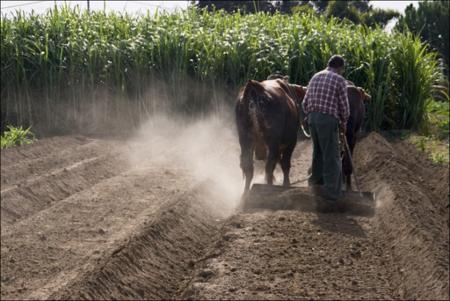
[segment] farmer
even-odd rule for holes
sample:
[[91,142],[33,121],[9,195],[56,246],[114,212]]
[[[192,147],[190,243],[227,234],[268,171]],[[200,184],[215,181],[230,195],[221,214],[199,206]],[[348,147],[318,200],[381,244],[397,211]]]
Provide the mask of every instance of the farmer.
[[334,55],[329,59],[327,68],[315,74],[309,82],[303,105],[304,110],[309,124],[313,147],[312,172],[308,182],[313,188],[324,187],[320,191],[323,198],[317,206],[320,211],[326,212],[344,209],[342,204],[339,200],[342,196],[342,192],[341,188],[342,182],[340,149],[339,146],[339,128],[342,134],[345,134],[347,121],[349,114],[349,105],[347,95],[347,87],[345,78],[342,76],[345,66],[345,62],[342,56]]

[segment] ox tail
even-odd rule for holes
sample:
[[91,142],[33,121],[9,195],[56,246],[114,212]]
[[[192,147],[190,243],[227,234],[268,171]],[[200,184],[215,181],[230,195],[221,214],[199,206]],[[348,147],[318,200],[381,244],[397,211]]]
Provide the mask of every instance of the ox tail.
[[260,83],[256,81],[250,80],[247,84],[244,90],[244,97],[248,104],[248,109],[249,119],[251,127],[253,139],[253,144],[255,152],[255,156],[257,160],[264,160],[266,157],[267,149],[263,139],[263,131],[265,130],[264,117],[265,112],[266,108],[266,104],[263,97],[261,97],[264,93],[264,89]]
[[262,125],[261,118],[262,120],[263,108],[263,104],[256,98],[257,99],[253,98],[249,100],[249,115],[253,131],[257,134],[261,133]]
[[264,87],[258,82],[253,80],[249,80],[244,88],[243,97],[248,106],[248,115],[251,132],[253,143],[253,147],[255,151],[255,156],[257,160],[265,160],[267,151],[267,148],[264,142],[263,135],[264,130],[265,132],[264,115],[267,105],[264,100],[263,96],[265,92]]
[[254,142],[255,156],[257,160],[265,160],[267,153],[267,149],[263,139],[264,120],[263,116],[264,110],[264,104],[261,100],[255,99],[251,99],[249,102],[249,115],[252,127],[253,132]]

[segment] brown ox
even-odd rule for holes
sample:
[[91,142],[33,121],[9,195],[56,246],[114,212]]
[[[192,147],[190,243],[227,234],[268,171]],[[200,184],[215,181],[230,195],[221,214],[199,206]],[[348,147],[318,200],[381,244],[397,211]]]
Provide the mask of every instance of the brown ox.
[[295,85],[290,85],[283,80],[276,79],[274,80],[266,80],[261,82],[249,80],[239,93],[235,108],[236,120],[241,150],[240,163],[245,179],[245,187],[244,192],[248,191],[254,174],[253,161],[254,153],[257,160],[266,160],[265,169],[266,180],[268,184],[273,184],[273,172],[277,163],[280,163],[284,175],[283,185],[290,186],[289,174],[291,157],[297,141],[297,134],[299,127],[299,116],[298,107],[305,93],[303,87]]

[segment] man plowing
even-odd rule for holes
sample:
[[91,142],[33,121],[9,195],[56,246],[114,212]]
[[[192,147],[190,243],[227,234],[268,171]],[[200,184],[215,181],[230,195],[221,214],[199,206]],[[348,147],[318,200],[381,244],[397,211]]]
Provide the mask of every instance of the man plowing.
[[309,82],[303,105],[304,111],[307,115],[313,146],[312,172],[308,181],[309,185],[315,187],[322,186],[321,193],[324,198],[319,204],[318,209],[323,212],[332,211],[336,209],[344,209],[339,199],[342,197],[342,176],[341,159],[339,143],[339,128],[345,136],[347,120],[349,116],[349,105],[347,95],[347,83],[345,79],[342,75],[345,68],[345,61],[340,55],[333,55],[328,62],[327,68],[315,74]]

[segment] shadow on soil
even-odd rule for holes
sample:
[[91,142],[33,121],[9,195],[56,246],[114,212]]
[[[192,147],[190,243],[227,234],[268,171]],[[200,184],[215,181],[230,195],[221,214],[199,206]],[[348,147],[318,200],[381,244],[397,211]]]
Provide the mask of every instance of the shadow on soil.
[[313,224],[318,226],[325,231],[350,235],[355,237],[366,238],[368,237],[362,227],[351,216],[344,213],[342,214],[329,214],[317,213],[317,219],[312,222]]

